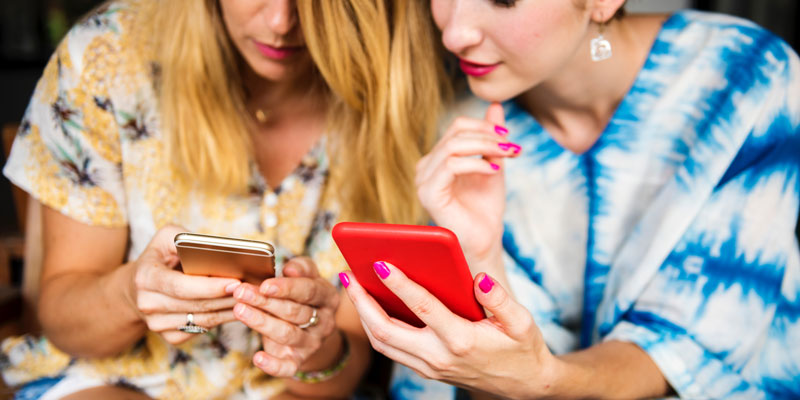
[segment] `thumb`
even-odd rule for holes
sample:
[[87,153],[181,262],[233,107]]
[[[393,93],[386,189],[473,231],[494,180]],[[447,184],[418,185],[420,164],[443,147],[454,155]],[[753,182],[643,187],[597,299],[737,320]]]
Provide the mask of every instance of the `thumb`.
[[507,334],[513,338],[520,340],[528,337],[534,324],[533,319],[528,310],[518,303],[510,296],[506,290],[487,274],[483,273],[477,275],[474,281],[474,287],[476,298],[480,304],[484,306],[493,316]]
[[501,104],[497,102],[492,102],[488,108],[485,115],[485,120],[499,126],[505,126],[505,119],[504,112],[503,108]]

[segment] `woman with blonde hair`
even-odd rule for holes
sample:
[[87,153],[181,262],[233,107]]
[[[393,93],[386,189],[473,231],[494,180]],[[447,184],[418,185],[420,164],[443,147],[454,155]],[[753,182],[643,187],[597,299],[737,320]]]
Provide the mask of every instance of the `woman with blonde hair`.
[[[428,6],[420,2],[348,1],[121,0],[107,2],[70,31],[51,59],[33,95],[4,173],[43,205],[44,261],[38,310],[44,337],[11,338],[3,343],[4,377],[9,385],[24,385],[18,395],[27,398],[102,398],[119,397],[188,398],[345,397],[355,388],[369,361],[368,344],[351,303],[334,287],[335,275],[344,266],[328,234],[335,219],[414,223],[423,215],[413,195],[413,165],[432,140],[441,92]],[[269,279],[258,286],[226,278],[188,276],[179,271],[173,237],[182,230],[267,241],[273,244],[285,277]]]

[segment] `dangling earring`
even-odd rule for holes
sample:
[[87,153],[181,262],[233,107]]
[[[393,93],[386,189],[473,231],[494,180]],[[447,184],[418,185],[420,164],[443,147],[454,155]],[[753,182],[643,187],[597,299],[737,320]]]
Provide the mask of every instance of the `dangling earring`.
[[[608,59],[612,57],[612,47],[609,41],[605,39],[603,35],[607,22],[602,22],[599,26],[599,35],[595,38],[591,40],[591,56],[593,61],[596,62],[602,61]],[[602,14],[601,17],[602,20]]]

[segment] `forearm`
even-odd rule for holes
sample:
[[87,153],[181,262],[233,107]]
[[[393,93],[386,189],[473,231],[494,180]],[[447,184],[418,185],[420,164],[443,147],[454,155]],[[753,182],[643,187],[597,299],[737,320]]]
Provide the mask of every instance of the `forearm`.
[[663,397],[671,394],[671,388],[654,362],[641,348],[631,343],[612,341],[596,345],[584,350],[557,357],[556,377],[553,383],[554,398],[646,398]]
[[51,277],[42,283],[39,305],[39,315],[45,335],[60,349],[74,356],[87,357],[103,357],[115,355],[131,346],[146,333],[146,325],[134,309],[133,299],[125,288],[133,277],[132,264],[127,264],[103,274],[98,274],[87,272],[65,273]]

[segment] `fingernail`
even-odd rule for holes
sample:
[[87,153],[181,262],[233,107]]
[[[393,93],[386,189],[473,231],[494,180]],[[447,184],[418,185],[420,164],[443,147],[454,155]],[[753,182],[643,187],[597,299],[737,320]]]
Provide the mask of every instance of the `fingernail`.
[[250,291],[243,288],[241,288],[241,289],[235,292],[235,297],[238,299],[246,301],[250,301],[253,299],[253,295]]
[[267,295],[274,295],[278,293],[278,289],[276,286],[270,285],[266,285],[268,286],[262,286],[260,289],[261,293]]
[[508,132],[508,130],[504,127],[497,125],[495,125],[494,128],[495,132],[499,135],[506,135]]
[[494,163],[490,163],[491,168],[496,171],[500,169],[500,166],[499,165]]
[[501,150],[506,151],[510,149],[513,149],[515,154],[519,153],[522,147],[518,145],[513,143],[499,143],[498,146],[499,146]]
[[350,282],[349,278],[346,273],[342,272],[338,274],[341,282],[344,287],[345,288],[347,288],[349,286]]
[[373,264],[373,266],[376,272],[380,277],[381,279],[385,279],[390,275],[390,271],[386,264],[382,261],[378,261]]
[[480,290],[484,293],[488,293],[493,288],[494,284],[494,283],[487,273],[486,273],[480,282],[479,281],[479,286]]
[[254,357],[254,363],[259,364],[263,364],[264,360],[264,358],[262,354],[261,353],[257,353]]
[[250,312],[247,306],[244,305],[240,303],[234,306],[234,312],[240,317],[245,319],[249,316]]
[[225,287],[225,291],[228,295],[229,294],[233,293],[240,284],[240,282],[235,282],[230,284]]

